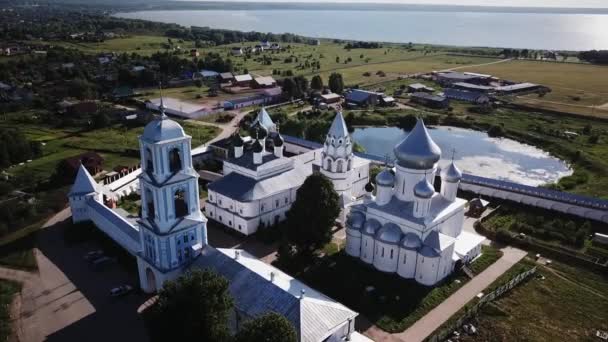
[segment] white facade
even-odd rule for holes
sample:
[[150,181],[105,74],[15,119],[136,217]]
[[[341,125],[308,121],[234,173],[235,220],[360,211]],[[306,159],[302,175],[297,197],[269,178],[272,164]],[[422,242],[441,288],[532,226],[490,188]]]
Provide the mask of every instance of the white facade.
[[[312,174],[312,164],[305,162],[305,155],[292,158],[283,156],[284,142],[267,112],[263,108],[253,123],[250,134],[256,138],[251,149],[245,151],[244,146],[244,140],[238,136],[233,136],[233,153],[223,164],[223,178],[209,184],[208,189],[208,197],[205,207],[205,212],[208,217],[243,234],[248,235],[255,233],[260,225],[269,226],[285,220],[287,212],[295,200],[297,191],[307,177]],[[266,148],[267,143],[272,145],[271,149]],[[315,152],[306,152],[311,154]]]
[[456,192],[462,175],[453,163],[441,176],[442,182],[441,194],[436,192],[433,185],[441,152],[438,146],[432,141],[423,123],[419,121],[416,126],[404,141],[394,148],[397,159],[395,170],[387,168],[376,176],[377,191],[375,199],[371,193],[374,187],[368,187],[368,195],[362,204],[353,206],[346,222],[346,252],[381,271],[388,273],[395,273],[404,278],[413,279],[421,284],[429,286],[435,285],[451,273],[457,261],[468,262],[479,254],[482,237],[462,231],[465,200],[456,197]]
[[335,191],[341,196],[343,205],[345,206],[359,198],[365,194],[364,186],[369,182],[369,161],[353,155],[353,147],[354,143],[351,138],[344,120],[342,113],[338,112],[329,130],[323,147],[319,164],[320,172],[332,181]]

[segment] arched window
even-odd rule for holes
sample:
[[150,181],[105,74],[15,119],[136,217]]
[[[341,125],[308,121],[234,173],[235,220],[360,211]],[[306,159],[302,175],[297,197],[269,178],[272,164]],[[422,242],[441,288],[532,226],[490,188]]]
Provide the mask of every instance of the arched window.
[[343,162],[342,160],[338,160],[337,163],[336,172],[340,173],[343,172]]
[[150,219],[154,219],[155,217],[155,210],[153,193],[148,189],[146,189],[145,194],[146,202],[147,218]]
[[326,170],[331,171],[332,169],[332,163],[331,159],[327,159],[326,162]]
[[176,191],[174,195],[174,199],[175,217],[178,218],[186,216],[188,213],[188,206],[186,200],[186,194],[184,190],[181,189]]
[[[349,159],[348,162],[347,167],[347,171],[350,171],[352,168],[352,159]],[[359,174],[359,179],[361,176],[359,172]]]
[[180,155],[180,152],[178,148],[175,148],[170,151],[169,155],[170,167],[170,171],[173,173],[177,172],[181,170],[182,170],[182,163]]
[[151,148],[147,148],[146,147],[145,152],[146,170],[152,172],[154,171],[154,166],[152,153],[150,149]]

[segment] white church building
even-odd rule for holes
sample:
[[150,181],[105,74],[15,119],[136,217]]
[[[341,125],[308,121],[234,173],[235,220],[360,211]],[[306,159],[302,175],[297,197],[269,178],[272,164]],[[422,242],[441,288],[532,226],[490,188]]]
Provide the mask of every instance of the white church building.
[[73,222],[91,221],[100,229],[137,259],[140,286],[144,292],[153,293],[159,290],[167,280],[173,279],[192,268],[211,269],[225,277],[229,282],[229,290],[234,299],[235,306],[230,320],[231,328],[236,331],[248,320],[268,312],[276,312],[286,317],[295,328],[299,341],[308,342],[343,341],[371,341],[355,331],[355,320],[357,313],[275,268],[238,249],[217,249],[208,245],[206,219],[200,209],[198,186],[198,175],[192,167],[191,140],[179,124],[165,117],[161,103],[161,117],[149,123],[140,138],[140,147],[142,171],[139,177],[142,205],[141,217],[134,217],[121,208],[109,208],[104,202],[102,186],[95,181],[84,166],[80,167],[72,189],[68,195]]
[[433,183],[438,170],[437,164],[441,156],[441,151],[430,136],[423,122],[419,120],[416,125],[406,138],[394,148],[396,163],[394,171],[387,167],[376,176],[376,193],[374,197],[372,185],[367,187],[368,194],[363,204],[352,206],[346,222],[346,253],[383,272],[395,273],[404,278],[413,279],[419,283],[430,286],[438,283],[452,272],[457,262],[468,262],[480,254],[483,237],[462,230],[463,226],[466,200],[455,197],[462,174],[453,161],[441,175],[441,191],[436,193]]
[[345,207],[365,195],[365,185],[369,180],[369,171],[370,161],[353,155],[353,143],[348,132],[342,113],[338,112],[326,137],[326,141],[322,148],[300,152],[295,150],[289,151],[294,155],[290,157],[285,156],[286,144],[266,110],[262,108],[250,128],[250,136],[255,139],[251,147],[246,148],[243,138],[235,134],[232,139],[232,151],[223,165],[223,178],[208,184],[208,197],[205,207],[205,214],[210,218],[245,235],[255,234],[261,224],[268,226],[283,221],[296,198],[297,191],[307,177],[317,170],[330,179],[341,198],[342,206]]

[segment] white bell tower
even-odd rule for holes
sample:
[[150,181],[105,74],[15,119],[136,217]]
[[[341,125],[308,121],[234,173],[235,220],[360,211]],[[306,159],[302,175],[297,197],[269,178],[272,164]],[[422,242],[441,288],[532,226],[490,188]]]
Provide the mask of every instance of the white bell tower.
[[161,101],[161,116],[148,124],[140,138],[140,146],[142,170],[140,177],[140,186],[142,209],[139,223],[142,247],[138,260],[140,279],[143,291],[156,292],[166,280],[174,278],[182,268],[199,255],[201,250],[207,243],[206,219],[201,211],[199,201],[198,174],[193,168],[191,154],[191,137],[185,134],[182,128],[178,123],[167,118]]
[[323,147],[322,156],[321,173],[330,179],[334,185],[335,191],[344,198],[351,198],[352,179],[351,175],[353,159],[353,144],[346,125],[342,112],[338,111],[328,133]]

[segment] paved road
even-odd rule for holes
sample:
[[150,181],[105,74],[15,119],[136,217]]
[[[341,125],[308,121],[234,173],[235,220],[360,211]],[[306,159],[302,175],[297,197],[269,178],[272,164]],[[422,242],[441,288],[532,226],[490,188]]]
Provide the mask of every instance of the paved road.
[[430,335],[453,315],[463,307],[478,294],[486,288],[515,264],[525,257],[527,253],[525,251],[510,247],[502,248],[504,255],[497,261],[480,274],[466,284],[442,303],[419,320],[407,330],[401,333],[395,335],[396,338],[402,341],[413,342],[422,341]]

